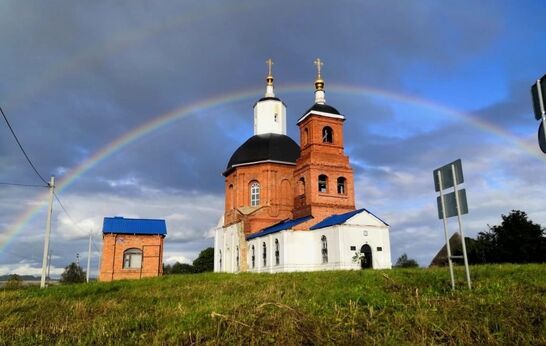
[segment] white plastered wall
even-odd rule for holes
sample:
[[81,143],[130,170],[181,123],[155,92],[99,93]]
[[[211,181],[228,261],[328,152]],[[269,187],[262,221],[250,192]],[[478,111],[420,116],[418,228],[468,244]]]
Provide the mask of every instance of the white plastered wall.
[[[252,272],[266,272],[271,273],[280,272],[360,269],[360,261],[354,261],[353,257],[365,243],[372,248],[372,263],[373,269],[391,269],[391,263],[389,227],[372,215],[364,211],[347,220],[344,224],[308,231],[302,231],[284,230],[247,241],[247,256],[248,270]],[[239,238],[238,225],[232,225],[225,228],[217,228],[215,242],[215,271],[229,272],[233,273],[239,271],[236,262],[236,246],[240,245]],[[323,264],[322,253],[322,236],[326,236],[328,247],[328,262]],[[276,264],[275,249],[275,239],[279,240],[279,265]],[[263,264],[263,245],[264,241],[266,245],[266,265]],[[252,267],[252,246],[255,246],[255,265]],[[222,268],[218,257],[220,249],[222,253]]]

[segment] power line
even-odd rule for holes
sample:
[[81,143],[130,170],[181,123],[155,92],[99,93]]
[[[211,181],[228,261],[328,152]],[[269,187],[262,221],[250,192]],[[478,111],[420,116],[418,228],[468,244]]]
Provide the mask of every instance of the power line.
[[0,182],[0,185],[18,186],[21,187],[35,187],[46,188],[49,186],[43,185],[28,184],[14,183],[4,182]]
[[70,214],[64,206],[63,204],[56,193],[54,191],[54,196],[57,201],[69,219],[74,225],[77,228],[81,231],[83,231],[74,220]]
[[0,106],[0,111],[6,123],[17,143],[19,147],[23,153],[28,162],[36,174],[45,184],[49,186],[49,184],[42,176],[38,171],[23,148],[12,127],[3,111],[1,107]]

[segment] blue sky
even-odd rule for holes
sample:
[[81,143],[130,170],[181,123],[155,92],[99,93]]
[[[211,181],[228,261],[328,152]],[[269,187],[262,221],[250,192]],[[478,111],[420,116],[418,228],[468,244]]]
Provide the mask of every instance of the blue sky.
[[[534,80],[546,73],[546,30],[542,24],[546,9],[543,1],[412,1],[267,1],[156,2],[134,1],[79,3],[70,2],[6,1],[0,3],[0,104],[42,175],[55,174],[60,183],[73,169],[119,137],[173,109],[244,90],[257,90],[254,97],[220,104],[194,112],[131,143],[85,173],[59,195],[77,226],[55,204],[52,235],[53,273],[58,273],[79,254],[87,256],[87,232],[94,231],[97,248],[92,251],[94,268],[97,263],[102,217],[115,215],[167,219],[166,261],[192,261],[200,250],[212,244],[211,231],[223,211],[223,171],[232,152],[252,134],[252,105],[264,90],[267,57],[273,58],[276,93],[288,106],[289,135],[298,141],[296,120],[313,103],[314,58],[323,59],[327,102],[346,115],[345,144],[356,174],[357,206],[369,209],[391,224],[392,261],[404,252],[426,266],[443,242],[442,224],[436,217],[432,170],[459,157],[463,160],[470,213],[463,218],[467,235],[473,236],[500,222],[500,216],[514,209],[525,210],[535,222],[546,224],[546,211],[544,207],[546,158],[536,146],[537,123],[533,117],[529,89]],[[38,274],[40,270],[45,212],[40,210],[13,238],[10,233],[21,214],[41,201],[41,189],[0,186],[0,244],[10,243],[0,253],[0,273]],[[5,127],[0,126],[0,182],[39,183]],[[450,219],[450,233],[456,230],[456,222]],[[489,130],[475,126],[478,122],[488,124]],[[309,85],[294,92],[292,85]],[[361,92],[347,92],[348,86]]]

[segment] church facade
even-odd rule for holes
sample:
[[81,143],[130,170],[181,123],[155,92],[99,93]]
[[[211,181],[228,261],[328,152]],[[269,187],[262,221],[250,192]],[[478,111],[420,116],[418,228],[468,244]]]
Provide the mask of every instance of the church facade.
[[265,95],[254,104],[254,134],[233,153],[223,174],[225,178],[225,211],[215,231],[215,272],[281,272],[371,268],[378,269],[391,268],[389,226],[367,209],[355,209],[354,179],[349,157],[344,153],[343,130],[345,117],[335,108],[326,104],[324,86],[321,71],[322,62],[317,58],[317,77],[315,81],[315,103],[297,120],[300,136],[299,145],[286,134],[286,105],[275,96],[270,61]]

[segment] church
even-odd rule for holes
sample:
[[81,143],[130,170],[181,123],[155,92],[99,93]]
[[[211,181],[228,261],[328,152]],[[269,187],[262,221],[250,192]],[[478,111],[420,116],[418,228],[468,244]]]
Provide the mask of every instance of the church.
[[275,95],[271,68],[272,62],[269,58],[265,95],[254,104],[254,134],[233,153],[223,174],[225,178],[225,211],[215,230],[214,272],[278,272],[391,268],[389,225],[367,209],[355,209],[354,179],[349,157],[344,153],[343,131],[346,118],[335,108],[325,103],[325,83],[321,75],[322,61],[316,59],[317,75],[315,82],[315,102],[297,121],[300,136],[298,144],[286,134],[286,105]]

